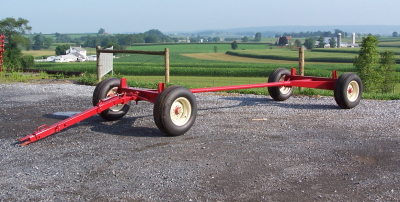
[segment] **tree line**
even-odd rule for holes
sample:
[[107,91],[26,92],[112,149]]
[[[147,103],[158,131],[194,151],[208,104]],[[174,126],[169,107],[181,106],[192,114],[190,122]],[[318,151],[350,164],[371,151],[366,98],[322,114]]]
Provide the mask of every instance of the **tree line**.
[[339,29],[334,29],[334,32],[329,31],[325,31],[309,32],[299,32],[283,33],[282,35],[276,34],[275,37],[278,38],[281,36],[290,36],[296,38],[313,37],[320,37],[318,36],[327,37],[335,37],[340,33],[345,39],[348,35],[348,33],[343,31]]
[[172,42],[176,42],[177,39],[164,35],[163,33],[156,29],[150,30],[144,33],[134,34],[122,34],[110,35],[106,34],[104,29],[102,27],[96,35],[90,35],[82,36],[78,38],[73,38],[68,34],[55,33],[55,40],[51,37],[45,37],[40,33],[31,38],[32,44],[28,49],[38,50],[43,48],[45,49],[49,47],[53,42],[58,43],[72,43],[79,46],[94,48],[98,46],[107,47],[114,46],[115,49],[124,49],[128,46],[130,46],[135,43],[155,43]]

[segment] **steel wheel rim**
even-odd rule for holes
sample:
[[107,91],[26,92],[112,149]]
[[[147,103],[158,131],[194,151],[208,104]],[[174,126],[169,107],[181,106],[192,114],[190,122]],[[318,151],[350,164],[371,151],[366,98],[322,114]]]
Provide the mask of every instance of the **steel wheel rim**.
[[[124,106],[124,104],[118,104],[114,106],[109,108],[111,111],[115,111],[116,112],[122,110],[122,109]],[[110,89],[107,93],[107,97],[109,97],[111,95],[117,94],[118,87],[114,87]]]
[[360,91],[358,83],[355,81],[351,81],[348,86],[347,89],[347,96],[348,100],[352,102],[356,101],[359,95]]
[[178,97],[173,103],[170,110],[170,116],[173,123],[178,126],[182,126],[188,122],[191,116],[192,109],[191,106],[190,101],[184,97]]
[[[292,88],[293,87],[284,86],[280,86],[279,89],[282,94],[286,94],[290,93],[290,92]],[[279,81],[280,82],[286,81],[285,80],[285,76],[282,76]]]

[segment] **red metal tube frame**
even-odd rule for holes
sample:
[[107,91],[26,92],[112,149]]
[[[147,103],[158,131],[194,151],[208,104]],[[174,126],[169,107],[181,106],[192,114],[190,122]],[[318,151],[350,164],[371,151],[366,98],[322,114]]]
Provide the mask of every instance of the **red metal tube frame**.
[[190,89],[192,93],[210,92],[219,91],[236,90],[240,89],[261,88],[266,87],[287,86],[291,86],[311,88],[333,90],[337,79],[337,71],[332,71],[332,78],[323,77],[319,77],[303,76],[296,75],[296,70],[292,68],[291,75],[286,75],[284,81],[280,82],[264,83],[256,84],[240,85],[230,86],[216,87],[204,88]]
[[[122,78],[117,93],[100,101],[97,105],[62,121],[50,126],[44,125],[38,127],[36,131],[29,135],[20,139],[19,140],[21,146],[26,145],[49,136],[85,119],[97,114],[118,104],[126,104],[130,101],[148,101],[154,104],[159,94],[165,89],[165,83],[159,83],[157,90],[144,90],[131,88],[127,86],[126,78]],[[257,84],[241,85],[217,87],[204,88],[190,89],[192,93],[210,92],[243,89],[268,87],[285,86],[313,88],[321,89],[334,90],[335,85],[337,78],[337,72],[332,70],[332,78],[320,77],[300,76],[296,75],[296,70],[292,68],[291,75],[286,75],[284,81],[280,82],[263,83]]]

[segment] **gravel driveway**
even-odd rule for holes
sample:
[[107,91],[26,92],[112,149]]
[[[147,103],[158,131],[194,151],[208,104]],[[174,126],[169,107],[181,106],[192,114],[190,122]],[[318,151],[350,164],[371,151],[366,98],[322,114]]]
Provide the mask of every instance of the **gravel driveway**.
[[16,144],[17,140],[33,132],[39,126],[45,124],[50,125],[67,118],[56,114],[82,111],[90,107],[94,87],[68,83],[18,84],[0,84],[0,110],[0,201],[400,201],[400,101],[362,100],[356,108],[349,110],[340,109],[332,97],[293,97],[283,102],[275,102],[268,96],[211,93],[195,94],[199,105],[196,123],[185,135],[176,137],[165,137],[157,128],[153,120],[153,104],[144,101],[132,106],[129,113],[119,121],[107,122],[95,115],[59,133],[23,147]]

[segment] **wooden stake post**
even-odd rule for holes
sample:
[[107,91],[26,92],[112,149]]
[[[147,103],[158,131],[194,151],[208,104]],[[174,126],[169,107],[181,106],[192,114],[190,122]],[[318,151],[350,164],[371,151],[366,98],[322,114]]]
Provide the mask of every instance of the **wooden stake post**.
[[165,83],[169,83],[169,49],[167,48],[165,48]]
[[[301,47],[299,50],[299,74],[300,76],[304,76],[304,47]],[[303,87],[299,87],[299,90],[302,91],[303,89]]]

